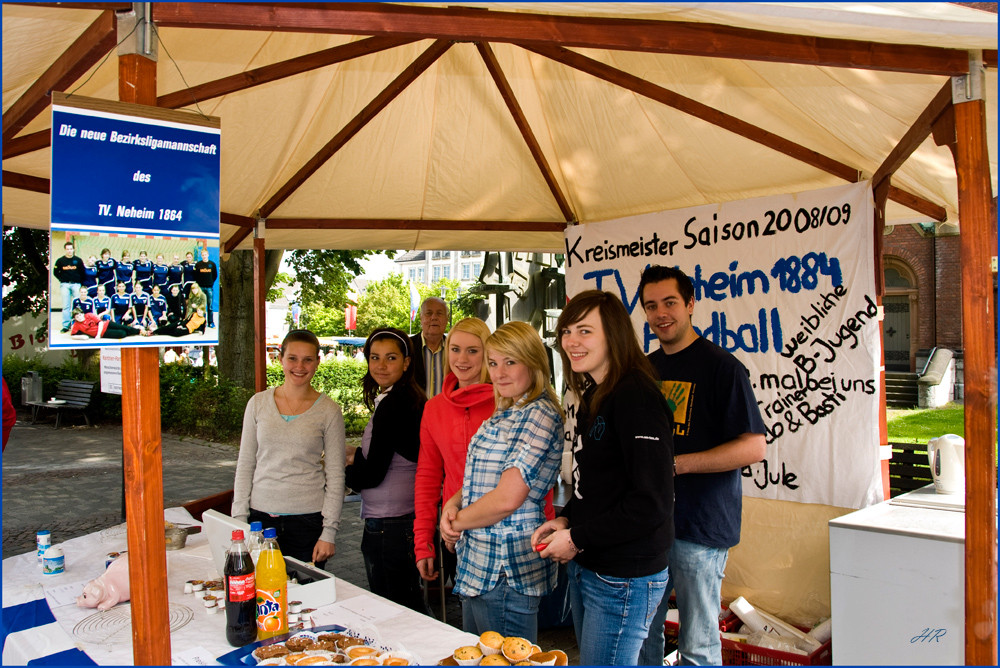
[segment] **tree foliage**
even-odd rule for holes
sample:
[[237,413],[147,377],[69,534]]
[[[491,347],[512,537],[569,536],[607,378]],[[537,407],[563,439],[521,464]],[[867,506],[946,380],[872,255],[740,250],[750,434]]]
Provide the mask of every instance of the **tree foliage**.
[[309,330],[318,336],[341,336],[345,335],[344,309],[326,306],[315,302],[302,305],[302,310],[300,316],[300,326]]
[[[384,279],[369,283],[364,294],[359,297],[356,335],[367,337],[375,328],[388,326],[397,328],[405,332],[416,332],[420,330],[419,315],[415,317],[411,325],[410,317],[411,307],[409,282],[405,281],[402,274],[391,274]],[[451,323],[472,315],[465,306],[457,301],[460,284],[459,280],[442,278],[430,286],[417,285],[420,303],[429,296],[442,296],[442,291],[451,311]]]
[[[222,377],[231,380],[241,387],[254,388],[253,258],[253,251],[234,251],[229,258],[220,263],[220,321],[225,324],[220,329],[220,342],[218,350],[219,372]],[[375,251],[295,250],[285,256],[286,262],[296,273],[296,279],[301,285],[299,299],[305,315],[310,304],[318,304],[330,310],[330,323],[338,322],[333,314],[338,313],[341,332],[343,325],[343,311],[351,279],[364,271],[359,262]],[[269,291],[278,279],[283,250],[268,250],[265,254],[265,286]]]
[[49,260],[48,233],[44,230],[39,230],[23,227],[11,227],[3,229],[3,284],[4,294],[2,299],[3,319],[26,314],[42,315],[47,311],[49,282],[48,267]]
[[[330,308],[339,309],[342,313],[347,301],[347,295],[352,278],[365,273],[360,261],[375,253],[375,251],[359,250],[293,250],[286,255],[285,261],[294,271],[301,286],[298,297],[300,304],[317,304]],[[388,255],[392,258],[392,251]]]

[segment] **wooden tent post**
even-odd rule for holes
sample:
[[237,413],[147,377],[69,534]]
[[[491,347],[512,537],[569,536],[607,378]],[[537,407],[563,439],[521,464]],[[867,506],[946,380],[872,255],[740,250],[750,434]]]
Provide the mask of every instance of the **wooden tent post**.
[[890,184],[887,178],[878,183],[873,183],[873,196],[875,207],[874,244],[874,258],[876,303],[879,311],[880,361],[878,378],[879,394],[879,405],[878,424],[880,451],[880,466],[883,489],[883,498],[889,500],[891,492],[891,484],[889,472],[889,460],[885,452],[890,446],[888,445],[885,358],[884,314],[883,301],[885,291],[883,258],[885,219],[885,210]]
[[253,274],[254,288],[253,292],[254,352],[255,376],[255,391],[259,392],[266,389],[266,370],[267,362],[266,339],[266,313],[265,309],[266,289],[266,277],[265,223],[263,219],[258,219],[254,228],[253,251]]
[[[997,665],[997,553],[995,437],[996,397],[994,387],[996,369],[994,330],[995,314],[989,311],[991,286],[990,257],[996,231],[991,219],[993,214],[984,99],[980,98],[960,102],[956,97],[954,108],[955,132],[955,159],[958,178],[962,304],[965,395],[964,403],[966,480],[965,601],[965,660],[967,665]],[[970,77],[978,75],[973,69]]]
[[[171,656],[163,506],[163,492],[158,349],[152,347],[122,347],[122,371],[123,451],[126,509],[128,520],[127,542],[129,554],[133,653],[135,665],[170,665]],[[156,60],[140,53],[119,55],[119,99],[126,102],[156,106]]]

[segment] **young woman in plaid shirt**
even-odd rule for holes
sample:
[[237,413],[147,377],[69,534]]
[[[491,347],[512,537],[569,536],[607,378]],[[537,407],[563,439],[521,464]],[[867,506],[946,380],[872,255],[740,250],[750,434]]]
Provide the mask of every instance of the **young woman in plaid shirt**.
[[469,445],[462,489],[443,506],[440,528],[446,543],[457,543],[458,563],[455,592],[463,597],[463,629],[476,635],[491,629],[505,636],[519,636],[535,642],[537,638],[537,613],[541,597],[555,589],[557,574],[555,563],[538,558],[531,546],[532,531],[544,521],[545,498],[556,482],[561,459],[562,413],[549,382],[549,367],[544,346],[537,332],[525,322],[510,322],[498,328],[486,341],[488,368],[496,399],[496,412],[483,423]]

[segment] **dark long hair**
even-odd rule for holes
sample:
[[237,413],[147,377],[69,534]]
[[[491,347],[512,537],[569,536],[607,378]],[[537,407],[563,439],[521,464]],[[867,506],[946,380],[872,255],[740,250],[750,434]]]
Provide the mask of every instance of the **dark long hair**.
[[653,368],[639,345],[629,315],[621,301],[611,293],[597,290],[589,290],[576,294],[563,310],[558,320],[557,329],[565,380],[567,384],[584,403],[584,392],[595,382],[589,375],[573,372],[568,354],[562,347],[563,329],[580,321],[596,308],[599,315],[607,345],[608,363],[607,377],[596,388],[589,406],[591,415],[596,413],[602,401],[615,387],[622,378],[631,373],[640,373],[657,383],[657,378]]
[[[410,363],[403,372],[401,377],[393,387],[401,389],[413,394],[422,402],[427,400],[424,392],[417,384],[414,377],[414,362],[410,339],[406,334],[396,328],[384,327],[373,331],[366,340],[363,351],[367,365],[369,359],[371,347],[374,342],[380,340],[389,340],[394,342],[403,356],[410,359]],[[362,381],[363,399],[365,404],[370,410],[374,410],[374,402],[380,391],[379,385],[367,369]]]

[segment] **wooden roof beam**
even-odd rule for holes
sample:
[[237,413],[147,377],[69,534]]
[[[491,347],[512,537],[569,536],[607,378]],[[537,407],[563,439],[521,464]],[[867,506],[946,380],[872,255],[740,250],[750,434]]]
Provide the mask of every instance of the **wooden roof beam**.
[[115,46],[117,37],[116,18],[113,11],[104,11],[52,64],[3,115],[2,138],[4,143],[10,140],[48,106],[50,102],[49,97],[52,90],[62,91],[76,81]]
[[420,231],[503,231],[526,232],[564,232],[567,223],[558,221],[465,220],[395,219],[370,219],[292,218],[268,218],[267,223],[268,230],[295,229],[353,230],[384,229]]
[[51,142],[51,129],[46,129],[25,135],[13,138],[8,141],[3,141],[3,159],[7,159],[49,147]]
[[530,127],[507,79],[502,71],[494,53],[487,43],[477,43],[476,46],[486,66],[509,110],[525,142],[560,210],[567,221],[575,221],[576,217],[556,179]]
[[402,72],[304,165],[260,208],[261,215],[266,218],[304,182],[422,73],[451,47],[451,42],[438,41],[433,44]]
[[926,139],[931,134],[934,121],[952,104],[952,81],[948,80],[884,160],[872,177],[873,187],[877,187],[885,178],[890,178],[895,172]]
[[384,36],[376,36],[342,45],[250,70],[178,91],[159,96],[157,102],[158,106],[166,108],[178,108],[191,104],[218,97],[341,62],[372,54],[416,41],[416,37]]
[[[628,73],[564,48],[523,44],[523,48],[651,99],[768,147],[792,158],[850,182],[858,181],[859,170],[771,132],[728,114]],[[944,208],[917,196],[895,188],[890,191],[890,198],[911,208],[918,204],[921,212],[932,210],[941,216],[945,216]],[[898,197],[901,192],[907,194],[902,200]]]
[[8,187],[40,193],[46,194],[50,194],[50,181],[46,178],[28,175],[6,170],[2,170],[2,183],[3,187]]
[[235,226],[239,228],[229,239],[221,243],[222,247],[222,252],[226,254],[230,253],[247,237],[253,232],[256,221],[254,218],[225,212],[220,212],[220,223]]
[[536,44],[554,44],[570,47],[619,50],[739,59],[952,76],[968,73],[968,60],[965,50],[806,36],[747,29],[705,23],[531,14],[456,7],[434,7],[372,3],[325,3],[319,4],[154,2],[153,17],[159,26],[342,34],[399,35],[431,39]]

